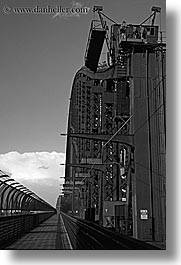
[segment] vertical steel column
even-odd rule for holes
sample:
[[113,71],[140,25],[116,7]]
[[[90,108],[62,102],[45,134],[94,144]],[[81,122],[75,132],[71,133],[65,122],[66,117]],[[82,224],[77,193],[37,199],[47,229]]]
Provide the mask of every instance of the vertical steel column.
[[72,194],[72,214],[74,214],[74,205],[75,191],[75,173],[73,170],[72,175],[72,183],[73,181],[72,185],[73,183]]
[[104,182],[103,180],[104,176],[104,172],[101,172],[100,177],[100,194],[99,198],[100,196],[99,209],[99,224],[102,225],[103,225],[103,192]]
[[162,83],[163,93],[162,91],[163,95],[163,101],[164,117],[164,125],[165,141],[165,148],[166,146],[166,98],[165,91],[166,93],[165,88],[165,83],[164,78],[165,80],[164,75],[164,66],[163,57],[164,59],[163,51],[163,47],[161,47],[161,65],[162,79]]
[[148,49],[146,49],[146,87],[147,105],[147,110],[148,128],[148,132],[149,156],[149,161],[150,175],[149,173],[150,181],[150,194],[151,212],[152,230],[152,239],[154,242],[155,238],[155,228],[154,211],[154,206],[153,189],[153,179],[152,162],[152,147],[151,130],[150,112],[150,108],[149,89],[149,56]]
[[[120,164],[120,160],[119,157],[120,159],[119,148],[119,143],[116,143],[116,152],[117,166],[116,164],[117,168],[116,183],[116,200],[119,201],[120,187],[118,186],[120,186],[119,182],[120,172],[120,167],[119,162]],[[119,128],[118,124],[118,121],[116,122],[117,130],[117,132]]]

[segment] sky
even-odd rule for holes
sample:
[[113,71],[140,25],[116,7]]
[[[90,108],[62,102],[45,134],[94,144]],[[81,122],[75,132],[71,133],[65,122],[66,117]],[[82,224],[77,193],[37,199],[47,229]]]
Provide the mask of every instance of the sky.
[[[91,8],[95,5],[100,5],[104,6],[104,13],[120,24],[124,19],[129,23],[140,23],[151,14],[151,6],[158,6],[162,7],[161,20],[162,31],[166,29],[165,20],[165,0],[115,0],[111,1],[107,0],[82,0],[78,1],[60,0],[1,0],[0,9],[0,33],[1,37],[0,62],[0,169],[9,172],[13,178],[30,188],[44,199],[54,205],[61,188],[62,178],[64,175],[64,167],[59,165],[65,161],[65,154],[66,138],[60,136],[60,133],[66,133],[67,127],[69,100],[73,79],[77,70],[84,65],[84,56],[91,20],[95,18]],[[54,8],[58,5],[62,7],[88,7],[88,13],[76,15],[46,14],[20,14],[14,13],[12,8],[19,7],[36,7],[37,5],[43,7],[49,6]],[[12,12],[9,15],[4,7],[10,7]],[[157,18],[156,23],[161,22]]]

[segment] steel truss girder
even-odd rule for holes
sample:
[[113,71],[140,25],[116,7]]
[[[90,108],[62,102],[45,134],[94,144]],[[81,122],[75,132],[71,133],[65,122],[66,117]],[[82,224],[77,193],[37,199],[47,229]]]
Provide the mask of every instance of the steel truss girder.
[[[81,138],[93,140],[105,141],[109,141],[110,139],[113,135],[109,134],[99,134],[81,133],[67,133],[68,137],[79,138]],[[134,135],[122,135],[118,134],[110,141],[113,142],[127,145],[133,148],[134,148]]]

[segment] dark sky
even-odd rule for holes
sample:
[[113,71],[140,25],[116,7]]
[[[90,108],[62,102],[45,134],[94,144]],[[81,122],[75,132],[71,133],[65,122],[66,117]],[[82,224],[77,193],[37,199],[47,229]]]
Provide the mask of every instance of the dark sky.
[[[35,0],[1,0],[0,13],[0,30],[1,38],[0,63],[0,153],[6,153],[12,151],[24,152],[49,151],[65,152],[65,138],[60,137],[60,132],[66,132],[67,119],[69,99],[71,89],[72,81],[76,72],[84,63],[84,55],[90,23],[94,15],[92,12],[92,8],[95,4],[104,6],[104,12],[113,19],[121,23],[124,19],[129,23],[140,23],[151,14],[151,5],[160,6],[162,9],[162,30],[165,30],[165,0],[115,0],[111,1],[105,0],[87,1],[61,1],[53,0],[49,1]],[[53,7],[60,5],[63,7],[71,7],[74,2],[80,3],[84,6],[90,7],[91,9],[88,14],[82,14],[78,17],[69,17],[67,18],[58,16],[53,19],[53,14],[4,14],[3,9],[4,4],[11,7],[35,7],[36,5],[43,6],[49,5]]]

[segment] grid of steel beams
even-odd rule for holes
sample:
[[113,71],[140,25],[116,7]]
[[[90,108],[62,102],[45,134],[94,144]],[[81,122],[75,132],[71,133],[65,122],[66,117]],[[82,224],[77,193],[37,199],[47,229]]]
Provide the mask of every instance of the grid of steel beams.
[[[124,235],[130,235],[145,240],[165,240],[165,234],[165,45],[158,40],[158,27],[153,28],[156,35],[150,37],[146,40],[142,40],[140,36],[135,42],[135,38],[121,40],[117,33],[119,29],[119,24],[112,26],[110,42],[112,66],[103,69],[99,68],[94,72],[84,66],[76,73],[72,88],[71,95],[67,136],[66,171],[65,184],[70,178],[73,184],[69,194],[65,187],[64,194],[65,200],[71,204],[67,209],[83,218],[87,218],[98,222],[102,225],[113,228]],[[76,175],[81,174],[82,186],[78,188]],[[79,196],[75,196],[77,187],[79,191]]]

